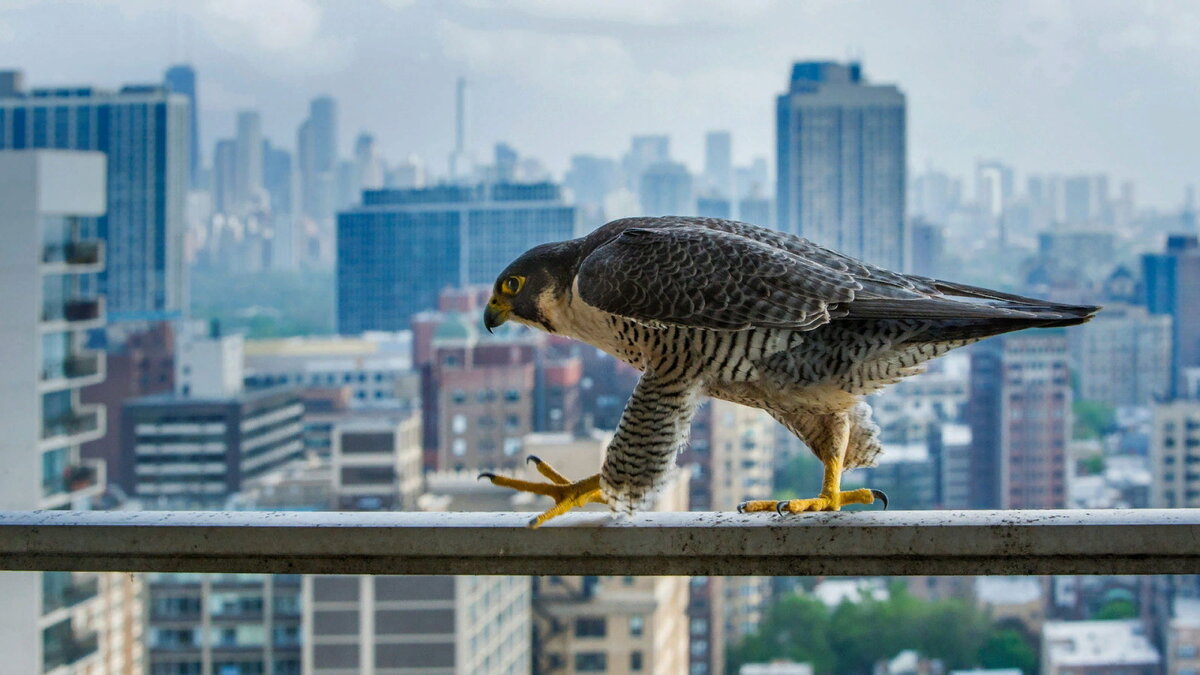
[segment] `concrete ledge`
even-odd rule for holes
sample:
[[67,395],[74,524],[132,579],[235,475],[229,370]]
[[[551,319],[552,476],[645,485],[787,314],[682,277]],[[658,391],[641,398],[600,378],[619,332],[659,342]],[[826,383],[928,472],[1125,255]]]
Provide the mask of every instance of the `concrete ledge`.
[[1005,574],[1200,574],[1200,509],[1141,510],[856,512],[795,515],[716,513],[651,513],[624,520],[600,513],[571,513],[536,531],[525,528],[529,513],[215,512],[0,512],[0,570],[357,574],[682,575],[976,575]]

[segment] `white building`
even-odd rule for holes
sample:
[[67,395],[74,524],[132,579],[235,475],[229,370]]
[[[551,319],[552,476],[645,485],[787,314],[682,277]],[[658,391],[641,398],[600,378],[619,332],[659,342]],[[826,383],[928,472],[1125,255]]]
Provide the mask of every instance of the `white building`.
[[1192,464],[1200,459],[1200,400],[1190,399],[1182,399],[1155,406],[1155,412],[1151,445],[1151,465],[1153,476],[1151,506],[1170,508],[1200,506],[1200,475],[1191,470]]
[[[106,434],[104,406],[80,404],[80,389],[105,378],[104,354],[85,348],[85,331],[105,325],[104,299],[94,294],[84,277],[104,268],[103,242],[82,237],[82,220],[106,213],[106,159],[101,153],[56,151],[0,151],[0,274],[0,373],[0,429],[0,509],[84,509],[106,486],[103,462],[82,460],[79,446]],[[12,673],[140,672],[141,625],[135,612],[139,583],[114,575],[60,572],[0,574],[0,596],[5,602],[0,620],[0,654],[4,655],[3,671]]]
[[1100,621],[1061,621],[1045,622],[1042,631],[1042,675],[1076,674],[1081,675],[1103,672],[1120,673],[1124,675],[1150,675],[1160,672],[1161,656],[1147,635],[1141,622],[1135,619]]
[[423,461],[420,417],[416,412],[401,420],[355,419],[335,426],[332,437],[331,453],[333,493],[338,497],[338,510],[391,510],[406,511],[417,510],[417,501],[423,490]]

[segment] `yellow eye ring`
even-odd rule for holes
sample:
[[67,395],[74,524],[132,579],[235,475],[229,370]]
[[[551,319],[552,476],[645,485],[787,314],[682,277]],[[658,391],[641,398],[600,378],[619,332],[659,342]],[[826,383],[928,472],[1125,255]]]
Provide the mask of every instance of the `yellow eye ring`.
[[520,291],[523,286],[526,278],[522,276],[513,276],[503,280],[502,289],[507,295],[515,295]]

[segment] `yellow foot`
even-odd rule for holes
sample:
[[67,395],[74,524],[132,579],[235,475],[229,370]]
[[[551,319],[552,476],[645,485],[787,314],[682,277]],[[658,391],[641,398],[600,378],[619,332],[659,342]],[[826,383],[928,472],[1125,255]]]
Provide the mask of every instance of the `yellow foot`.
[[742,513],[773,511],[781,515],[786,512],[793,513],[812,511],[838,511],[843,506],[850,504],[872,504],[878,499],[886,510],[888,506],[888,497],[883,491],[874,489],[859,489],[839,492],[834,495],[824,495],[810,499],[798,499],[777,501],[773,500],[760,500],[744,502],[738,505],[738,511]]
[[478,478],[486,478],[496,485],[550,497],[555,501],[555,505],[531,520],[528,527],[537,528],[548,520],[575,508],[591,503],[607,503],[600,493],[599,484],[600,476],[597,474],[585,479],[573,482],[561,475],[548,464],[537,457],[532,455],[527,458],[527,462],[532,462],[539,473],[552,482],[540,483],[515,479],[486,472],[480,474]]

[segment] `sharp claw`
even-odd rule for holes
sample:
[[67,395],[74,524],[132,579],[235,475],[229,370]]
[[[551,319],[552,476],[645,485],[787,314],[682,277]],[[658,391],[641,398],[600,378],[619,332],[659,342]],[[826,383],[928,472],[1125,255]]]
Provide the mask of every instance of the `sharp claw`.
[[789,502],[785,500],[781,500],[776,503],[775,508],[776,513],[781,516],[784,515],[784,508]]
[[485,479],[489,479],[495,478],[495,474],[488,472],[482,472],[477,476],[477,480]]
[[737,504],[736,509],[738,513],[745,513],[746,502],[742,502],[742,503]]
[[882,502],[884,511],[885,509],[886,511],[889,505],[889,500],[885,492],[881,490],[875,489],[871,489],[870,491],[874,497],[878,500]]
[[541,458],[535,455],[529,455],[526,459],[526,463],[542,464]]

